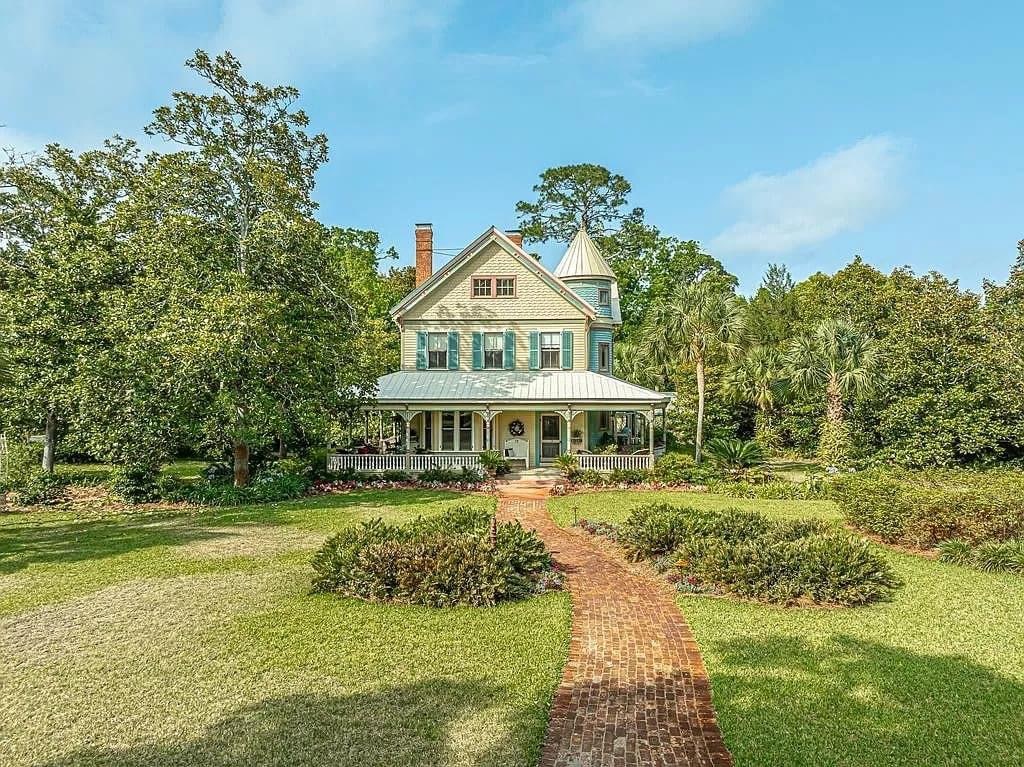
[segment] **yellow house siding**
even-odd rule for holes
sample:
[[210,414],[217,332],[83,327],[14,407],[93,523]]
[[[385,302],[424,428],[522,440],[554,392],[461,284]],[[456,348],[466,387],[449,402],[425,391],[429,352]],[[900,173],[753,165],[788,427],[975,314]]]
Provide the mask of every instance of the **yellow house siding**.
[[[559,317],[582,319],[586,316],[582,310],[507,251],[497,242],[492,242],[464,264],[403,315],[404,322],[417,320],[448,321],[454,320],[484,322],[537,319]],[[473,275],[486,276],[514,276],[516,280],[516,296],[512,298],[474,298],[470,295]]]
[[529,370],[529,333],[533,330],[553,332],[570,329],[573,333],[573,370],[587,370],[587,350],[586,323],[584,319],[556,320],[532,320],[528,321],[502,320],[489,323],[451,319],[443,321],[406,321],[402,334],[401,365],[403,369],[416,369],[417,333],[421,331],[446,333],[452,329],[459,333],[459,370],[472,370],[472,333],[477,332],[502,332],[506,329],[514,330],[516,337],[516,370]]

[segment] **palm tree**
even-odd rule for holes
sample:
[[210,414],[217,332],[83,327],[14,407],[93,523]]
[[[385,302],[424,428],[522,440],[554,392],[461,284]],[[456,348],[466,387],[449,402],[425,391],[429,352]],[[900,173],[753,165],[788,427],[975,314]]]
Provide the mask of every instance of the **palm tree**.
[[873,375],[878,362],[878,350],[872,338],[860,331],[849,321],[832,319],[820,322],[813,332],[793,339],[786,355],[786,367],[793,389],[804,394],[824,390],[826,402],[826,410],[819,447],[819,458],[832,466],[846,457],[849,444],[849,435],[845,420],[845,397],[861,397],[870,390],[873,384]]
[[743,303],[729,290],[700,282],[684,287],[678,296],[658,304],[653,308],[642,332],[642,346],[654,365],[664,365],[676,369],[681,365],[692,364],[696,372],[698,401],[695,447],[695,461],[700,464],[702,457],[706,372],[708,364],[720,358],[736,358],[746,334],[746,325]]
[[741,358],[727,370],[722,382],[722,392],[727,400],[736,403],[750,403],[758,409],[754,429],[758,439],[766,448],[775,447],[776,440],[772,416],[776,407],[785,396],[787,388],[783,367],[783,358],[779,351],[772,347],[763,345],[755,345],[747,350]]
[[645,350],[641,344],[628,341],[623,341],[615,344],[614,349],[615,358],[614,371],[616,377],[637,385],[657,389],[664,385],[665,373],[664,367],[653,363],[650,356]]

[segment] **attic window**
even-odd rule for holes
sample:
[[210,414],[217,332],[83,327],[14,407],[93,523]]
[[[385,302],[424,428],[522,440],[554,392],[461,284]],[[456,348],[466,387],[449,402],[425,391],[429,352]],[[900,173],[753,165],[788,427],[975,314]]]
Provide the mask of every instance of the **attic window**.
[[473,276],[472,281],[472,297],[477,298],[487,298],[500,297],[505,298],[516,297],[516,278],[512,276]]
[[606,288],[602,288],[598,290],[598,304],[601,306],[610,306],[610,289]]

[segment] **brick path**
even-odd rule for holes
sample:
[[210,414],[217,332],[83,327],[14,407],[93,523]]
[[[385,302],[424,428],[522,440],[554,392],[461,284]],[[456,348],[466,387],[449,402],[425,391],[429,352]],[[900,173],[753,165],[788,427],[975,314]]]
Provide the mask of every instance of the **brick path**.
[[539,767],[634,767],[688,765],[726,767],[733,763],[721,735],[711,700],[710,682],[692,634],[668,590],[651,576],[630,570],[625,562],[590,542],[583,534],[558,527],[547,512],[543,489],[519,490],[512,486],[501,489],[498,515],[505,520],[517,519],[538,532],[566,573],[573,604],[572,634],[568,662],[554,700]]

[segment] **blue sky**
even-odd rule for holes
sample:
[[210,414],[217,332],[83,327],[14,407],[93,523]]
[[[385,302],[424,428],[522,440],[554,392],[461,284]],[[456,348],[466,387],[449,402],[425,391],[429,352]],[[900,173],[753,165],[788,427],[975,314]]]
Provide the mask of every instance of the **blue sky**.
[[[0,144],[32,149],[54,139],[83,150],[115,132],[139,138],[153,108],[168,101],[172,90],[198,86],[181,64],[194,48],[234,51],[254,79],[296,84],[315,128],[330,137],[331,159],[320,175],[316,194],[327,223],[374,229],[409,262],[414,222],[433,221],[436,248],[460,248],[491,224],[513,229],[515,201],[529,196],[540,170],[553,165],[595,161],[623,174],[633,185],[632,200],[666,233],[699,240],[752,290],[768,262],[786,262],[796,277],[839,267],[857,253],[884,270],[907,263],[919,272],[937,269],[976,289],[984,276],[1004,280],[1024,231],[1024,4],[1018,2],[707,0],[524,2],[253,0],[120,2],[0,1]],[[541,249],[549,266],[558,258],[557,246]]]

